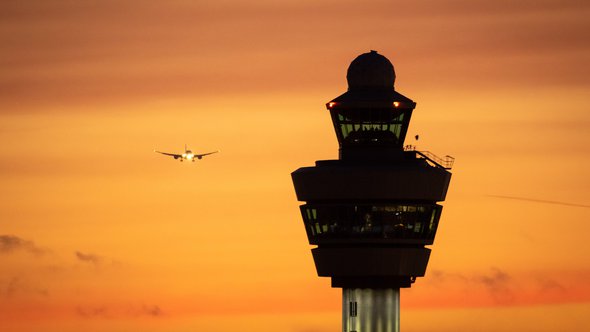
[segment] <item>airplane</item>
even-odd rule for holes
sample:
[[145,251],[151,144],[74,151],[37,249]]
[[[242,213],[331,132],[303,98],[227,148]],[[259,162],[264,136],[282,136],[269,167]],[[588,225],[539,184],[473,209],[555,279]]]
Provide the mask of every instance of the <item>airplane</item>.
[[197,159],[202,159],[202,157],[219,152],[219,150],[202,154],[196,154],[189,150],[185,144],[185,152],[181,154],[168,153],[155,150],[153,151],[155,152],[169,156],[171,156],[175,159],[180,159],[181,163],[185,160],[194,162]]

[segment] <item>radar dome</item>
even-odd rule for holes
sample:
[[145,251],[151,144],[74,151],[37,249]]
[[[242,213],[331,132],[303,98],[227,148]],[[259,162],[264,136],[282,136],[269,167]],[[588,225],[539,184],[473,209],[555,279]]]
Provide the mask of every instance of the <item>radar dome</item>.
[[372,50],[368,53],[362,54],[352,61],[347,72],[347,78],[349,90],[394,89],[394,85],[396,76],[392,63],[385,57],[377,53],[377,51]]

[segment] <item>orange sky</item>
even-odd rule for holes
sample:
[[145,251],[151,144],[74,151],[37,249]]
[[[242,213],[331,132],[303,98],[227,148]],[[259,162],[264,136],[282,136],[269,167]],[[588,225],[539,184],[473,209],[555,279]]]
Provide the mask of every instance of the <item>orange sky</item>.
[[[60,1],[43,2],[2,1],[0,12],[0,331],[17,331],[252,331],[326,332],[340,329],[340,290],[329,288],[329,280],[316,276],[289,173],[316,160],[337,158],[337,142],[324,104],[346,90],[346,67],[358,55],[374,48],[391,60],[397,72],[396,90],[418,102],[408,135],[420,134],[419,149],[455,156],[457,161],[427,273],[412,289],[402,291],[402,327],[404,331],[579,331],[590,328],[590,260],[590,224],[590,117],[589,110],[590,6],[586,1],[414,1],[403,4],[390,1],[166,1]],[[199,152],[219,149],[223,151],[196,163],[178,163],[151,150],[180,151],[185,143]]]

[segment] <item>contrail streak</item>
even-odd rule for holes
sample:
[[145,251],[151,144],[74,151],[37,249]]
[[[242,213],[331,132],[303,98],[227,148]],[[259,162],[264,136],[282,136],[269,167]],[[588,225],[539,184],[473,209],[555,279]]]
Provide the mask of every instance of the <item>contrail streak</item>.
[[527,201],[540,203],[551,204],[567,206],[579,207],[586,208],[590,208],[590,205],[572,203],[555,201],[545,200],[536,199],[520,197],[509,196],[497,195],[487,195],[485,196],[497,198],[508,199]]

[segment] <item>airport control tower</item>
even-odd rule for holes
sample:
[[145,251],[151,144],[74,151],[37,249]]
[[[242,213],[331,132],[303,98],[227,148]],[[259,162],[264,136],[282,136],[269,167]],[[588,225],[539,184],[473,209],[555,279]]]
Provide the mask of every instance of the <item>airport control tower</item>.
[[339,144],[339,160],[317,160],[315,167],[303,167],[292,173],[297,199],[306,203],[300,207],[309,243],[317,246],[312,252],[318,276],[331,278],[332,287],[342,288],[343,332],[399,332],[399,295],[401,287],[410,287],[417,277],[424,277],[431,250],[424,246],[433,244],[442,209],[436,202],[444,201],[451,176],[452,157],[439,158],[428,152],[403,145],[415,102],[394,90],[395,73],[390,60],[374,51],[357,56],[347,71],[348,91],[327,103]]

